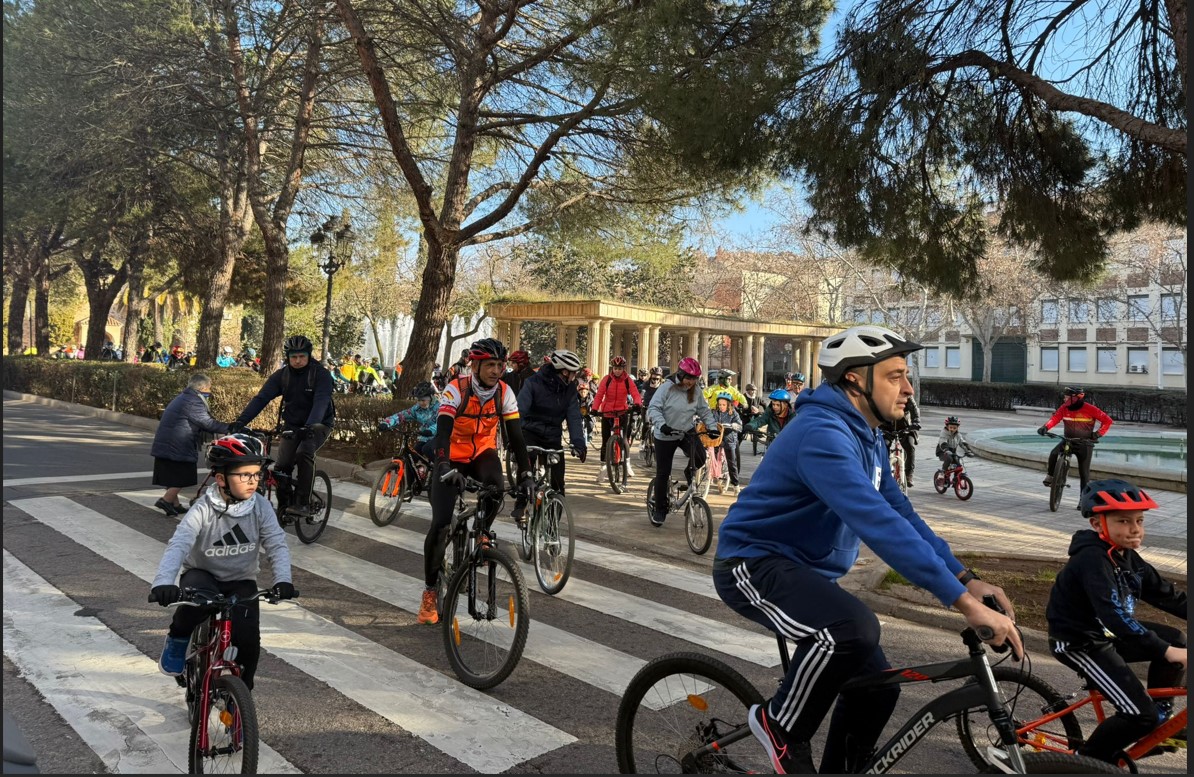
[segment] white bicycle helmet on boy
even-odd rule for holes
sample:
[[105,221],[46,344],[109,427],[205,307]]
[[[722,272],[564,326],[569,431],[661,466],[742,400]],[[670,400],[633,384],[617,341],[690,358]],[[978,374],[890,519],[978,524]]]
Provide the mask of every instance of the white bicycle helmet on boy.
[[894,356],[902,356],[923,349],[923,345],[907,339],[889,329],[872,325],[854,326],[827,338],[822,342],[817,363],[824,381],[842,386],[844,390],[865,397],[873,413],[881,420],[889,420],[880,412],[873,399],[874,379],[873,370],[867,370],[865,388],[845,379],[845,374],[849,371],[876,364]]
[[560,349],[552,352],[549,357],[549,363],[557,370],[568,370],[573,372],[577,372],[581,369],[582,364],[578,356],[570,350]]

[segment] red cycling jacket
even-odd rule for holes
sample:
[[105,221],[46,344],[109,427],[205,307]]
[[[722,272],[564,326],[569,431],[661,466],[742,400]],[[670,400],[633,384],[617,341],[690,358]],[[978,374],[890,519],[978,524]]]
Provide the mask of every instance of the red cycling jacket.
[[618,413],[626,411],[629,406],[629,399],[633,398],[634,403],[642,404],[641,396],[633,380],[628,373],[624,372],[622,378],[616,378],[611,374],[605,376],[600,382],[593,403],[593,410],[598,413]]
[[1071,409],[1068,405],[1064,405],[1056,411],[1053,415],[1045,424],[1045,429],[1051,429],[1059,423],[1064,424],[1064,436],[1071,438],[1089,439],[1093,436],[1095,421],[1100,422],[1099,434],[1104,437],[1113,423],[1111,417],[1101,410],[1088,402],[1084,402],[1082,406],[1076,409]]

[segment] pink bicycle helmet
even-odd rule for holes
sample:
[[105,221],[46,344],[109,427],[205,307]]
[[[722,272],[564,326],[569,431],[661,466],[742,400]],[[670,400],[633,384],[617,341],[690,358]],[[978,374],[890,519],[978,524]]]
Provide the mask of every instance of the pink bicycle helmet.
[[692,357],[686,357],[680,360],[678,367],[678,371],[687,375],[694,377],[700,377],[702,373],[702,369],[698,360]]

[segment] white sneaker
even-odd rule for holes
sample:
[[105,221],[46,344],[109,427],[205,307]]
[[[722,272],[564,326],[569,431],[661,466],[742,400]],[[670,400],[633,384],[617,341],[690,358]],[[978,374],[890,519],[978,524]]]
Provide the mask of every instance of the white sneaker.
[[608,475],[608,465],[602,464],[596,476],[595,481],[597,483],[602,483],[607,479]]
[[728,487],[728,493],[731,495],[735,495],[739,494],[739,490],[740,490],[738,485],[733,485],[733,484]]
[[630,478],[636,477],[634,471],[628,460],[626,463],[626,469],[627,477]]

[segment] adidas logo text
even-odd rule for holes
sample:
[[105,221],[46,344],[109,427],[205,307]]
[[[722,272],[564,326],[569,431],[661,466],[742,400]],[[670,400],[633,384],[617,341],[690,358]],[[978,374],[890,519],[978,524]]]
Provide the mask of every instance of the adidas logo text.
[[257,548],[256,543],[250,543],[246,545],[220,546],[210,548],[205,551],[205,556],[212,557],[218,557],[235,556],[254,551]]

